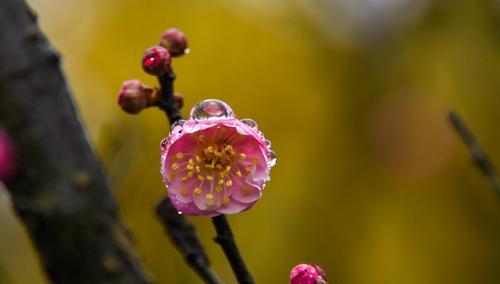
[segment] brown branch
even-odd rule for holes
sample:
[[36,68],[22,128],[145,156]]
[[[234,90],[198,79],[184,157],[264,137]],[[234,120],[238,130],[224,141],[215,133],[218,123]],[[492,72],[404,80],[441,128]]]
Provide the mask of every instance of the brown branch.
[[500,182],[497,175],[496,169],[494,165],[490,160],[482,149],[475,137],[473,133],[467,126],[463,120],[460,116],[456,111],[449,111],[448,118],[451,124],[454,129],[459,135],[462,140],[468,148],[474,162],[477,167],[490,181],[495,191],[500,195]]
[[59,64],[59,57],[39,30],[34,13],[22,0],[1,0],[0,6],[0,122],[8,131],[18,151],[20,166],[16,175],[6,183],[16,213],[25,226],[38,252],[42,265],[50,280],[55,283],[150,283],[131,245],[129,234],[119,219],[117,207],[101,167],[86,136]]

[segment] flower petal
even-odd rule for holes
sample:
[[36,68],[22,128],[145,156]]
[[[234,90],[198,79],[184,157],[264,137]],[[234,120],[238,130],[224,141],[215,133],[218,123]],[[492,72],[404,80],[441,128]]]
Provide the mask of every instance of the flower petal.
[[261,197],[262,193],[260,187],[256,185],[254,185],[242,180],[237,180],[234,182],[235,184],[231,194],[231,198],[237,201],[244,203],[248,203],[253,202],[257,200]]

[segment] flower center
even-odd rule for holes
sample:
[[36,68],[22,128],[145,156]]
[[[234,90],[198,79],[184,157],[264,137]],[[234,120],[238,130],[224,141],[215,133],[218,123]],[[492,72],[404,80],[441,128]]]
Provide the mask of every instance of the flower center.
[[204,167],[210,169],[216,169],[221,170],[225,169],[232,164],[232,162],[236,154],[232,146],[230,145],[213,145],[205,147],[200,153],[201,159],[204,163]]
[[192,194],[193,198],[203,198],[208,209],[223,206],[228,206],[231,202],[230,197],[233,191],[241,191],[242,195],[249,195],[249,185],[246,179],[255,172],[259,162],[257,158],[242,151],[233,143],[240,141],[238,136],[234,133],[227,133],[226,129],[222,128],[217,134],[207,138],[205,135],[199,135],[195,137],[197,145],[189,151],[175,153],[170,159],[170,172],[167,177],[172,183],[175,181],[180,182],[177,186],[180,194],[186,197]]

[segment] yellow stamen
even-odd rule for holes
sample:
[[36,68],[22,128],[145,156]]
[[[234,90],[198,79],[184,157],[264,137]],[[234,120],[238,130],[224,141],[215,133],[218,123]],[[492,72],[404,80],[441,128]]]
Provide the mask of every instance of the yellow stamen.
[[220,179],[219,178],[218,183],[220,185],[224,183],[224,180]]
[[206,153],[204,154],[210,154],[214,152],[212,151],[214,151],[212,146],[207,146],[209,147],[205,148],[204,152]]
[[209,194],[211,193],[208,194],[204,197],[208,200],[214,199],[212,198],[214,197],[213,194]]
[[194,165],[192,164],[188,164],[187,166],[186,164],[186,169],[189,170],[194,170]]
[[240,153],[239,156],[241,160],[245,159],[246,158],[246,154],[244,153]]
[[202,161],[200,157],[197,155],[196,154],[196,158],[195,156],[197,162],[201,162]]
[[256,158],[252,158],[251,160],[251,164],[252,163],[255,165],[259,164],[258,163],[258,159]]
[[222,186],[218,185],[216,187],[216,192],[220,193],[221,191],[222,193],[223,188],[222,190]]
[[233,185],[232,180],[227,180],[226,182],[226,186],[229,187],[231,187]]
[[195,188],[194,191],[195,196],[196,195],[200,195],[202,192],[200,188]]
[[186,176],[184,177],[182,177],[181,182],[186,183],[188,179],[188,177]]
[[213,164],[212,164],[205,164],[205,168],[212,168],[213,170],[214,166]]
[[183,187],[181,190],[181,195],[186,196],[188,195],[188,191],[186,187]]
[[246,167],[245,170],[247,173],[251,173],[252,172],[252,168],[248,167]]
[[222,166],[219,164],[218,163],[215,167],[220,170],[222,169]]
[[175,181],[176,175],[175,173],[174,173],[170,173],[168,176],[169,180],[173,181],[174,179]]
[[173,170],[175,170],[179,169],[179,165],[177,163],[173,163],[171,167],[172,167]]
[[236,174],[238,177],[242,177],[242,175],[241,171],[237,171]]
[[205,179],[204,176],[200,175],[198,175],[198,179],[201,181],[203,181]]
[[230,199],[227,197],[226,196],[223,200],[223,205],[226,206],[230,204]]
[[231,166],[228,165],[228,167],[227,165],[225,171],[228,172],[231,170]]
[[245,187],[243,187],[242,189],[242,193],[245,197],[246,196],[249,194],[249,189]]
[[193,172],[189,172],[187,176],[189,177],[193,177],[194,173]]
[[214,179],[213,176],[209,175],[208,174],[206,178],[208,179],[206,180],[210,180],[210,181]]
[[198,174],[201,170],[199,166],[196,166],[195,169]]
[[182,152],[177,152],[179,153],[176,153],[175,157],[178,159],[182,159],[184,156]]

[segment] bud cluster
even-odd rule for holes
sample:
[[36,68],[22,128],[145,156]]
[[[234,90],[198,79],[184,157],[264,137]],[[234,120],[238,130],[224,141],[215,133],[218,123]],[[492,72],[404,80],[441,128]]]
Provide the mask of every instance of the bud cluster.
[[[183,32],[174,28],[166,30],[161,36],[159,44],[148,48],[143,55],[142,60],[142,68],[148,74],[160,77],[165,76],[172,72],[172,58],[187,54],[189,50],[187,40]],[[137,114],[147,107],[157,106],[160,101],[161,92],[158,88],[150,87],[145,85],[138,80],[135,79],[126,81],[123,83],[118,96],[118,103],[123,110],[130,114]],[[175,100],[178,107],[182,109],[183,103],[183,98],[181,94],[175,93]]]

